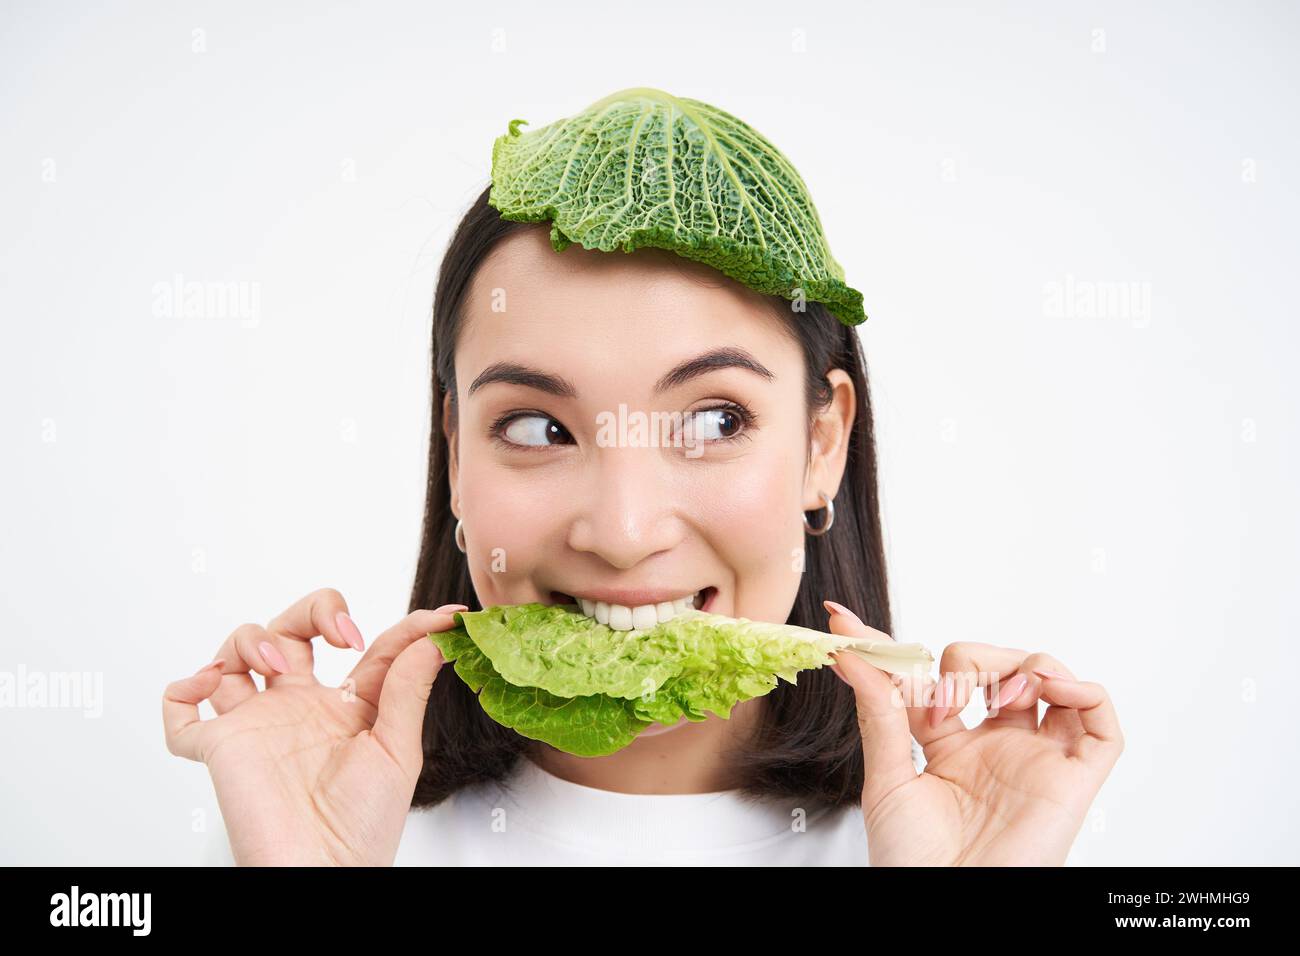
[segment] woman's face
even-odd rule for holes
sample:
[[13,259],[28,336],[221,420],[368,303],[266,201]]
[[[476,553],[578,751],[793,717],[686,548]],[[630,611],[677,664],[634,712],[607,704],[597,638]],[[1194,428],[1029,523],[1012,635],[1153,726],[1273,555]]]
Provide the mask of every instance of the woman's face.
[[556,254],[544,225],[508,236],[481,265],[468,293],[455,358],[459,412],[452,459],[452,506],[463,527],[473,584],[482,605],[584,601],[609,605],[617,627],[626,608],[639,626],[699,596],[705,609],[722,614],[783,623],[791,610],[802,574],[803,511],[821,507],[818,489],[835,494],[853,409],[851,381],[838,371],[835,408],[814,431],[812,468],[801,348],[757,294],[706,267],[654,249],[626,255],[589,251],[576,245]]

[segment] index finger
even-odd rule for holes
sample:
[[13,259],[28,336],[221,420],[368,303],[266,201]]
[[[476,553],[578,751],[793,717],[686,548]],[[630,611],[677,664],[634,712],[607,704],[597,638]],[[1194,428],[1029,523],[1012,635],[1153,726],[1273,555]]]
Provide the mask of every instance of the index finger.
[[453,604],[430,610],[423,609],[412,612],[378,638],[348,676],[348,681],[353,681],[355,695],[377,707],[381,690],[388,671],[396,658],[415,640],[425,638],[428,634],[449,630],[454,624],[454,613],[458,610],[468,610],[464,604]]

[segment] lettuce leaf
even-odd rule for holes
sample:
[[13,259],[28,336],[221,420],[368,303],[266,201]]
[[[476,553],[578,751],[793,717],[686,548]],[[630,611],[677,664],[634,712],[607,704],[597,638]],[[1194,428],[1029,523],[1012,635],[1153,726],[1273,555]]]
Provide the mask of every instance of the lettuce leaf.
[[790,625],[779,625],[691,610],[655,627],[629,631],[614,630],[581,613],[577,606],[533,603],[457,613],[453,629],[429,635],[493,719],[525,736],[582,756],[605,755],[626,746],[651,723],[674,724],[683,717],[702,722],[710,713],[727,719],[736,703],[770,693],[782,679],[795,684],[798,671],[834,663],[830,652],[847,648],[881,669],[897,673],[927,670],[934,659],[922,645],[843,637]]
[[551,221],[551,243],[558,252],[575,242],[588,249],[631,252],[639,247],[658,247],[706,264],[759,292],[824,303],[842,323],[852,326],[865,321],[861,293],[845,284],[844,270],[831,254],[818,214],[801,176],[773,144],[737,117],[706,103],[645,87],[613,93],[572,117],[523,134],[518,128],[528,121],[516,118],[493,146],[489,202],[507,220],[528,222]]

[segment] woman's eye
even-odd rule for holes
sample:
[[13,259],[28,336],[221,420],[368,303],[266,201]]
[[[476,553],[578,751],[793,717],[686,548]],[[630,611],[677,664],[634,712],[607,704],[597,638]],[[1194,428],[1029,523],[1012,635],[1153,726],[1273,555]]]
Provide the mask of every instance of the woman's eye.
[[505,423],[501,430],[502,436],[512,444],[527,446],[542,446],[554,444],[572,444],[573,439],[569,432],[557,421],[549,417],[538,415],[522,415],[514,418]]
[[736,411],[725,408],[715,408],[687,414],[685,425],[685,433],[691,440],[700,442],[719,441],[734,438],[744,428],[744,423],[740,415]]

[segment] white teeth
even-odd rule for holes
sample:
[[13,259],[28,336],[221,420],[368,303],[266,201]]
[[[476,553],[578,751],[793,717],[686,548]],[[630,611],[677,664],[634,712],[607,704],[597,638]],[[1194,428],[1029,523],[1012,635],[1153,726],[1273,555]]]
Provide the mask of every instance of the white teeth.
[[701,604],[701,593],[697,591],[695,595],[657,603],[632,607],[575,597],[583,613],[614,629],[622,630],[647,629],[669,621],[677,616],[699,608]]

